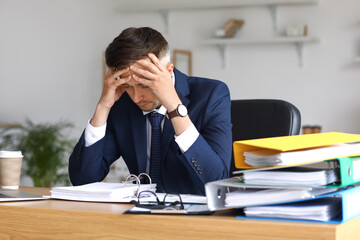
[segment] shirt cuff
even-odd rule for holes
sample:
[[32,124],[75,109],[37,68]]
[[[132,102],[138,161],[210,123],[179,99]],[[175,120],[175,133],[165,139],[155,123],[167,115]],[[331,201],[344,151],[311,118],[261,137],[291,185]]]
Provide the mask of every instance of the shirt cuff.
[[88,147],[100,140],[105,136],[106,128],[106,124],[102,126],[98,127],[93,127],[90,123],[90,119],[85,130],[84,136],[85,140],[85,147]]
[[199,135],[199,133],[194,124],[191,124],[183,133],[178,136],[175,135],[175,140],[182,152],[183,153],[187,151],[192,145],[195,142]]

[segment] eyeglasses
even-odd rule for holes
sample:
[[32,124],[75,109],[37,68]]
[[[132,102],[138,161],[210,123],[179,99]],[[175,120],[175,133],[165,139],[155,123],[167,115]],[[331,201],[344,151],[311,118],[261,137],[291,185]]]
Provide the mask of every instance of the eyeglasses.
[[[180,194],[172,194],[168,193],[164,195],[163,201],[160,201],[157,194],[155,192],[147,190],[143,190],[145,191],[141,191],[138,195],[138,201],[136,201],[131,202],[137,207],[145,208],[149,209],[170,210],[184,210],[184,207]],[[171,202],[166,202],[167,197],[171,197],[169,196],[175,196],[179,199]],[[144,201],[144,198],[148,200],[151,196],[155,196],[156,202],[154,203],[149,203],[149,201]]]

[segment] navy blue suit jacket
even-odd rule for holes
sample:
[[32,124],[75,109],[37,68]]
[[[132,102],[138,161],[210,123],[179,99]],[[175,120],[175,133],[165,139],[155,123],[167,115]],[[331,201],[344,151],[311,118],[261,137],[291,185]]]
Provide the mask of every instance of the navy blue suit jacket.
[[[166,192],[188,193],[195,194],[204,194],[204,184],[210,181],[214,181],[228,177],[232,150],[232,139],[230,113],[230,96],[228,88],[223,82],[203,78],[189,77],[175,69],[175,88],[182,102],[188,109],[188,113],[190,118],[200,134],[194,144],[183,155],[174,139],[174,130],[170,120],[166,118],[161,136],[162,162],[162,183]],[[125,92],[111,109],[108,119],[106,134],[104,138],[89,147],[84,147],[84,133],[81,137],[69,159],[69,173],[71,181],[74,185],[79,185],[103,180],[109,172],[110,165],[121,156],[124,160],[132,174],[138,174],[146,171],[147,158],[146,119],[142,111]]]

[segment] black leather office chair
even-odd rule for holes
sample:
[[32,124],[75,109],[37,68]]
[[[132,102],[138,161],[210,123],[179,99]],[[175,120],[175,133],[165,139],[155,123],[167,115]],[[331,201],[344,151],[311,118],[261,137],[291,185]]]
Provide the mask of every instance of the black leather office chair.
[[[269,99],[250,99],[248,100],[231,100],[231,107],[232,135],[233,141],[253,139],[270,137],[296,135],[299,134],[301,125],[301,116],[299,110],[292,104],[283,100]],[[233,155],[230,170],[230,176],[232,176],[232,172],[236,169],[234,164]]]

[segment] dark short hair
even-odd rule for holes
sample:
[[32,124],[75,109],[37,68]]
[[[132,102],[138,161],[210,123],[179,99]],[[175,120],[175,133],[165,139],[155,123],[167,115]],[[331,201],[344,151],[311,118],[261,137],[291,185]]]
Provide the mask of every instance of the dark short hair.
[[148,27],[144,27],[138,28],[131,27],[124,30],[110,43],[105,52],[106,63],[108,67],[112,67],[123,68],[131,65],[135,61],[146,57],[148,53],[153,53],[160,59],[165,56],[169,49],[168,44],[164,37],[159,32],[154,29]]

